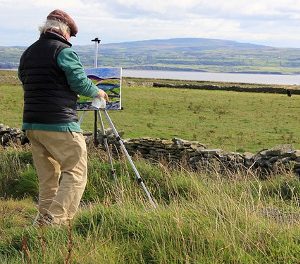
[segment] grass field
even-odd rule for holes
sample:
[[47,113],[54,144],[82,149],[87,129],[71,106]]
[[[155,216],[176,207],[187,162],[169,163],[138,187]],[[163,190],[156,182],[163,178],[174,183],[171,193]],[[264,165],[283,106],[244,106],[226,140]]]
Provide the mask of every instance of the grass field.
[[[137,158],[133,161],[158,205],[157,209],[152,208],[141,189],[133,178],[133,173],[124,159],[114,160],[118,180],[113,182],[106,153],[91,146],[88,152],[88,182],[79,212],[69,227],[52,227],[36,228],[31,225],[37,211],[36,204],[38,193],[37,175],[33,165],[30,146],[0,148],[0,264],[35,263],[88,263],[119,263],[138,264],[142,263],[233,264],[299,264],[300,254],[300,180],[291,174],[273,175],[262,181],[256,175],[239,173],[234,175],[207,174],[189,171],[185,167],[169,168],[163,161],[155,165]],[[300,96],[289,97],[281,95],[157,88],[150,87],[151,80],[125,80],[123,88],[124,111],[110,113],[119,131],[123,130],[126,137],[152,136],[169,138],[176,136],[187,139],[192,139],[230,150],[257,150],[279,144],[290,143],[299,148],[299,110]],[[19,127],[21,123],[22,101],[22,90],[17,80],[10,77],[12,73],[5,73],[9,76],[0,78],[1,122],[12,127]],[[83,126],[85,130],[92,130],[93,117],[91,112]]]
[[[300,148],[300,96],[287,97],[286,95],[276,94],[243,93],[222,91],[211,91],[163,88],[151,88],[151,80],[133,80],[129,86],[127,78],[123,83],[122,97],[124,110],[117,112],[110,111],[110,114],[118,130],[124,132],[124,138],[131,138],[148,136],[152,137],[167,138],[178,137],[189,140],[197,140],[213,148],[219,148],[231,151],[250,151],[254,152],[280,144],[292,144],[296,148]],[[2,114],[0,122],[13,127],[20,127],[22,115],[22,88],[14,78],[12,83],[0,84],[0,97],[1,101],[0,110]],[[93,131],[93,114],[89,113],[85,118],[82,127],[85,130]],[[13,72],[5,74],[16,74]]]

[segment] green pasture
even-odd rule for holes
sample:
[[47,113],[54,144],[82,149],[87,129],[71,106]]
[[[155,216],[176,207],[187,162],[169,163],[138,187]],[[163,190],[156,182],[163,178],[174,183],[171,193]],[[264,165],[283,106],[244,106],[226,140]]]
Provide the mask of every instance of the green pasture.
[[197,173],[184,170],[172,170],[162,163],[158,166],[151,164],[144,160],[134,160],[137,167],[158,205],[157,209],[152,208],[142,190],[134,180],[132,172],[124,161],[116,160],[115,164],[118,181],[113,181],[110,172],[110,167],[104,154],[95,149],[89,149],[88,176],[88,183],[79,212],[68,227],[52,227],[36,228],[31,225],[37,211],[36,202],[38,193],[37,178],[33,165],[30,149],[7,148],[0,150],[0,228],[0,263],[7,264],[30,263],[109,263],[126,263],[130,264],[141,263],[190,263],[265,264],[274,263],[291,264],[298,263],[300,256],[300,246],[299,203],[300,181],[291,174],[272,176],[266,180],[262,181],[254,175],[237,174],[230,177],[224,175]]
[[[135,181],[133,171],[123,158],[113,160],[117,176],[117,182],[112,179],[107,153],[90,145],[88,153],[88,181],[78,213],[68,227],[52,227],[36,228],[31,225],[37,212],[38,182],[29,145],[0,148],[0,264],[34,263],[113,263],[139,263],[236,264],[267,264],[271,263],[290,264],[298,263],[300,258],[300,212],[299,208],[300,182],[293,174],[271,175],[262,181],[257,175],[240,172],[233,175],[187,171],[184,167],[172,168],[162,162],[157,164],[135,157],[133,161],[158,205],[157,209],[152,208],[143,191]],[[125,133],[125,138],[148,136],[164,138],[180,137],[209,144],[211,147],[242,151],[247,150],[255,151],[276,145],[290,143],[299,149],[299,110],[300,96],[288,97],[284,95],[177,89],[151,87],[151,80],[141,80],[125,79],[123,83],[123,111],[109,112],[118,130]],[[1,122],[12,127],[20,127],[22,112],[22,89],[14,73],[4,73],[0,78],[0,103]],[[83,124],[84,130],[93,130],[93,113],[88,113]]]
[[[221,91],[212,91],[164,88],[153,88],[151,80],[137,81],[130,82],[124,78],[122,90],[122,104],[125,110],[109,113],[117,129],[124,132],[124,138],[148,137],[170,138],[177,137],[189,140],[195,140],[205,144],[212,148],[219,148],[231,151],[250,151],[254,152],[280,144],[291,144],[296,148],[300,148],[300,96],[295,95],[291,97],[280,94],[245,93]],[[22,117],[23,92],[21,86],[15,79],[9,84],[7,74],[14,75],[14,72],[10,73],[4,72],[6,75],[0,78],[0,109],[1,115],[0,122],[12,127],[21,127]],[[85,117],[82,127],[84,131],[93,131],[93,113],[89,112]]]

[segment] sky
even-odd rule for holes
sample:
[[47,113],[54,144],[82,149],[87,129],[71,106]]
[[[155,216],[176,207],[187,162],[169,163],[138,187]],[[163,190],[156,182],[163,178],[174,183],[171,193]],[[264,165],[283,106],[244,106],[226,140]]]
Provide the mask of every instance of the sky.
[[100,38],[102,44],[153,39],[186,38],[186,37],[223,39],[279,47],[289,47],[300,48],[300,0],[71,0],[67,1],[61,0],[0,0],[0,46],[28,46],[38,38],[39,34],[38,27],[44,23],[48,14],[55,9],[61,9],[68,13],[75,21],[79,29],[76,39],[72,37],[71,42],[75,45],[89,45],[95,37]]

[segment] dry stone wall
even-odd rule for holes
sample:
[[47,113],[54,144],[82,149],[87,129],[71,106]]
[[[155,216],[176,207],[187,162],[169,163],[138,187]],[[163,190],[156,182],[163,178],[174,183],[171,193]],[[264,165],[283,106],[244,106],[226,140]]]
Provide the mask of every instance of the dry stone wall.
[[[189,141],[178,138],[174,138],[171,140],[156,138],[138,138],[136,139],[129,139],[123,140],[126,148],[130,155],[138,155],[146,159],[153,161],[159,161],[163,160],[167,162],[171,165],[176,165],[185,166],[195,171],[204,171],[208,172],[212,171],[222,173],[248,172],[257,174],[263,177],[273,174],[294,170],[299,177],[300,173],[300,150],[296,150],[290,145],[282,145],[269,149],[263,150],[255,154],[247,152],[245,153],[229,152],[219,149],[210,149],[204,144],[194,141]],[[11,143],[18,144],[26,144],[28,142],[22,131],[18,129],[8,127],[0,124],[0,139],[1,145],[5,146]],[[108,143],[117,147],[112,149],[118,149],[118,143],[115,139],[111,130],[107,130]],[[103,148],[103,135],[99,131],[98,135],[99,147]],[[87,144],[92,144],[93,140],[93,136],[91,135],[86,137]]]
[[285,87],[259,86],[258,84],[257,87],[247,87],[236,85],[226,85],[204,84],[190,84],[188,83],[184,84],[162,83],[158,83],[154,82],[152,86],[154,87],[167,88],[179,88],[190,89],[211,90],[231,91],[240,92],[245,92],[264,93],[268,93],[287,94],[288,96],[295,95],[300,95],[300,90],[296,88],[297,89],[292,89],[290,88],[288,89]]
[[249,153],[226,152],[220,149],[211,149],[198,142],[182,140],[178,138],[174,138],[171,140],[165,140],[157,138],[142,138],[138,139],[133,139],[125,140],[125,145],[127,149],[131,154],[138,153],[144,158],[147,159],[156,160],[163,159],[171,163],[187,165],[191,170],[224,173],[249,172],[254,173],[262,177],[266,177],[271,174],[275,174],[293,170],[298,171],[298,162],[300,165],[300,150],[296,150],[290,145],[283,145],[277,146],[271,149],[263,150],[255,154]]

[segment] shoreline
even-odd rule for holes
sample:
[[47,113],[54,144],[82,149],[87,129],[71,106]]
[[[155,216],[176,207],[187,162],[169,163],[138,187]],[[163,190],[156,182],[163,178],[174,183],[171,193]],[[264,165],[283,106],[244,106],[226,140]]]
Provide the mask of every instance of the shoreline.
[[[175,79],[162,76],[160,77],[128,76],[131,74],[126,74],[126,69],[123,69],[123,75],[122,77],[123,81],[130,83],[130,82],[143,83],[148,83],[148,86],[155,87],[185,88],[190,89],[222,90],[231,90],[235,91],[241,89],[245,89],[242,91],[247,91],[251,92],[255,91],[249,89],[259,88],[259,92],[260,92],[267,87],[268,91],[274,89],[273,93],[286,93],[286,90],[294,91],[294,94],[299,94],[300,86],[300,74],[299,77],[299,84],[279,84],[273,83],[256,82],[244,81],[242,78],[242,81],[238,80],[234,81],[228,80],[206,80],[198,79],[200,80],[190,79],[181,79],[180,76]],[[1,74],[6,79],[12,77],[12,79],[17,79],[17,69],[0,69],[0,72],[4,73],[7,72],[7,74]],[[161,71],[136,70],[133,70],[136,72],[149,72],[153,73]],[[242,76],[242,73],[224,73],[224,75],[237,75]],[[290,75],[272,75],[275,76],[292,76]],[[178,71],[171,71],[171,73],[179,73]],[[189,72],[182,72],[179,72],[185,74],[191,73]],[[279,92],[278,88],[279,89],[284,89],[284,91]],[[219,73],[206,73],[214,75]],[[11,81],[7,80],[7,83],[11,83]],[[298,75],[292,75],[297,77],[298,79]],[[12,80],[15,85],[16,82]],[[162,72],[166,73],[166,71],[162,71]]]

